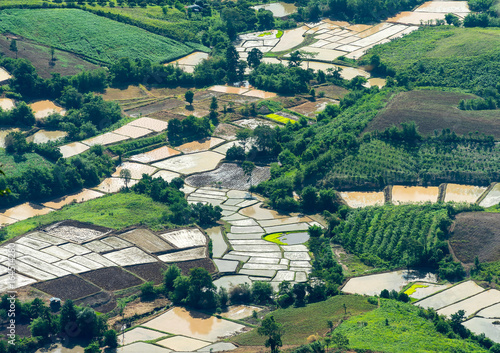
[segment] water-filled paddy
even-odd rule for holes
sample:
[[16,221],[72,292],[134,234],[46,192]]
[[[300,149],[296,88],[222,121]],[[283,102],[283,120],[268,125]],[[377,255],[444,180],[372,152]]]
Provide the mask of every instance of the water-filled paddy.
[[167,146],[164,146],[159,148],[143,153],[135,155],[130,157],[130,160],[143,163],[149,163],[157,161],[171,157],[180,154],[180,152],[173,149]]
[[15,105],[14,100],[13,100],[9,98],[0,98],[0,108],[4,111],[8,111],[15,107]]
[[63,138],[67,135],[67,132],[63,131],[55,131],[39,130],[34,134],[28,137],[27,140],[29,142],[33,142],[37,144],[44,143],[51,141],[55,141],[59,140]]
[[89,146],[85,145],[80,142],[75,142],[59,147],[59,149],[63,156],[63,158],[68,158],[79,154],[84,152],[89,149]]
[[474,333],[478,335],[484,333],[486,337],[490,338],[492,340],[497,343],[500,343],[500,326],[493,323],[499,319],[492,319],[477,317],[475,317],[470,320],[463,322],[463,325]]
[[348,206],[355,208],[365,207],[370,206],[383,205],[385,200],[384,193],[382,192],[341,192],[340,195],[345,202],[346,202]]
[[444,307],[464,299],[471,296],[475,295],[485,290],[472,281],[468,281],[459,284],[448,289],[444,291],[431,296],[418,302],[417,305],[426,308],[432,308],[436,310]]
[[480,206],[485,207],[490,207],[500,203],[500,183],[497,183],[480,203]]
[[194,311],[189,311],[183,308],[175,307],[174,308],[154,319],[142,325],[142,326],[165,332],[192,337],[202,340],[213,342],[217,341],[219,337],[223,337],[231,335],[243,329],[243,325],[238,324]]
[[58,106],[53,102],[48,100],[42,100],[44,101],[40,101],[30,104],[29,105],[33,111],[36,119],[42,119],[54,113],[58,113],[62,115],[64,115],[66,111],[62,107]]
[[183,174],[189,174],[211,170],[215,169],[217,165],[224,157],[223,155],[209,151],[196,153],[187,155],[177,156],[168,159],[164,161],[158,162],[152,165],[158,168],[169,170]]
[[472,203],[476,202],[479,197],[483,194],[487,187],[482,187],[467,185],[451,184],[447,184],[446,189],[446,193],[444,201],[447,202],[453,201],[454,202],[465,202]]
[[392,200],[394,204],[412,203],[427,202],[431,202],[435,203],[438,199],[439,189],[438,187],[421,187],[419,186],[411,187],[396,185],[392,189]]
[[254,6],[251,8],[253,8],[258,11],[258,10],[262,8],[264,9],[272,12],[274,17],[278,17],[278,18],[287,16],[292,14],[296,12],[297,11],[297,7],[293,4],[281,2],[276,2],[278,3],[274,3]]

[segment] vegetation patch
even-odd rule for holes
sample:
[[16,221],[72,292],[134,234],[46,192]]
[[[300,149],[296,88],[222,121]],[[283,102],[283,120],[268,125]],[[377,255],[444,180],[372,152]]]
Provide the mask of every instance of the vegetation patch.
[[[321,302],[309,304],[303,307],[296,308],[292,307],[276,310],[272,314],[276,322],[283,324],[283,332],[282,341],[284,345],[298,345],[307,343],[307,338],[311,335],[315,334],[323,335],[327,333],[329,329],[328,322],[329,320],[335,323],[344,318],[357,315],[375,309],[376,305],[370,304],[365,297],[348,295],[342,295],[333,297]],[[240,345],[247,345],[252,346],[259,345],[263,345],[266,338],[258,335],[256,329],[249,332],[230,339]]]
[[287,123],[291,123],[293,124],[297,122],[297,121],[294,120],[277,114],[272,113],[274,114],[269,114],[265,116],[270,119],[286,125]]
[[119,229],[136,224],[144,224],[155,230],[163,229],[163,226],[168,227],[168,223],[161,224],[159,218],[165,213],[169,213],[169,208],[164,204],[157,202],[146,196],[132,193],[118,193],[120,194],[109,195],[83,203],[65,206],[62,210],[49,213],[49,214],[28,219],[11,225],[5,228],[9,238],[26,233],[36,227],[70,219],[94,224],[115,229]]
[[418,288],[427,288],[428,286],[429,285],[425,285],[416,283],[416,284],[411,285],[411,286],[403,292],[409,296],[410,296],[415,293]]
[[382,131],[394,125],[398,126],[404,122],[414,121],[418,127],[419,133],[425,136],[433,135],[435,130],[449,129],[454,132],[460,135],[465,135],[471,133],[476,133],[488,135],[493,135],[497,140],[500,139],[500,110],[483,110],[475,111],[458,109],[459,102],[463,99],[472,99],[477,97],[473,95],[455,92],[450,92],[434,90],[418,90],[414,91],[404,92],[394,96],[387,105],[368,125],[364,132],[376,131],[374,130]]
[[451,233],[450,244],[457,258],[464,263],[472,263],[477,256],[481,262],[497,261],[500,260],[500,213],[474,212],[470,212],[457,215]]
[[5,149],[0,148],[0,158],[2,165],[2,169],[7,176],[11,178],[19,177],[19,176],[35,167],[44,167],[49,168],[54,165],[46,159],[35,153],[25,153],[21,155],[16,154],[12,154],[6,153]]
[[[134,59],[148,59],[153,62],[162,62],[171,60],[189,53],[194,49],[189,46],[165,37],[151,33],[133,26],[124,24],[77,9],[11,9],[3,10],[0,16],[0,28],[2,32],[10,32],[40,43],[80,55],[91,61],[100,62],[110,64],[125,56]],[[66,30],[71,27],[71,31]]]
[[277,232],[279,233],[274,233],[264,236],[264,240],[275,243],[279,245],[288,245],[288,244],[281,241],[280,240],[279,238],[283,236],[283,233],[281,232]]
[[449,338],[444,334],[437,332],[433,322],[419,315],[420,308],[404,303],[382,299],[380,308],[352,318],[341,324],[335,331],[346,336],[349,341],[349,348],[357,350],[368,350],[372,351],[401,353],[412,352],[453,352],[457,351],[476,352],[487,352],[474,342]]

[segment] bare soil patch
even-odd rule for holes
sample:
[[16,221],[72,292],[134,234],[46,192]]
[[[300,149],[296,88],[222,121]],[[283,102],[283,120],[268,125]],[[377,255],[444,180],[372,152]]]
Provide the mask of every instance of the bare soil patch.
[[457,215],[451,230],[452,235],[449,241],[452,248],[457,258],[464,263],[472,263],[477,255],[481,262],[500,261],[500,213],[472,212],[466,212]]
[[252,173],[251,179],[245,175],[243,170],[239,165],[231,163],[223,163],[220,167],[213,171],[197,174],[189,177],[185,180],[191,185],[197,187],[208,186],[215,185],[216,182],[222,182],[221,186],[225,188],[243,190],[248,190],[251,185],[256,185],[263,181],[270,179],[270,167],[256,167]]
[[147,281],[152,281],[156,284],[162,283],[163,279],[163,272],[168,268],[160,262],[155,263],[143,264],[125,267],[128,271],[132,272],[143,279]]
[[153,113],[158,112],[164,110],[170,110],[185,105],[185,102],[177,99],[171,98],[173,99],[166,99],[153,102],[155,103],[145,105],[143,106],[130,109],[125,109],[126,114],[130,116],[149,115]]
[[142,89],[139,86],[131,85],[126,87],[120,88],[110,88],[106,89],[105,93],[102,95],[104,100],[122,100],[135,98],[140,97],[142,98],[147,97],[147,93]]
[[415,121],[418,126],[419,132],[424,135],[430,135],[434,134],[434,129],[440,131],[448,128],[458,134],[465,134],[478,131],[480,134],[493,135],[497,140],[500,139],[500,110],[464,111],[457,108],[460,100],[467,99],[478,98],[473,95],[454,92],[443,92],[432,90],[403,92],[393,97],[384,110],[379,113],[368,125],[364,132],[369,132],[377,130],[382,131],[393,125],[399,126],[403,122]]
[[[58,73],[63,76],[74,75],[84,70],[88,71],[96,69],[100,67],[84,60],[75,55],[57,50],[55,50],[55,59],[54,66],[50,65],[51,59],[50,48],[40,45],[31,43],[18,37],[17,42],[18,51],[17,55],[19,59],[27,59],[34,65],[38,73],[41,77],[46,79],[51,77],[51,73]],[[16,58],[16,53],[9,50],[11,41],[4,36],[0,36],[0,51],[7,57]]]
[[190,270],[190,269],[195,268],[201,267],[205,269],[209,272],[211,273],[215,273],[216,272],[216,268],[214,264],[211,259],[207,258],[203,259],[200,259],[176,263],[176,267],[177,266],[181,269],[182,275],[188,275]]
[[101,291],[97,293],[75,301],[75,304],[79,306],[89,306],[98,312],[102,313],[106,313],[112,310],[116,307],[117,303],[115,297],[110,293]]
[[144,282],[138,278],[130,273],[125,271],[118,267],[108,267],[110,268],[105,268],[80,274],[83,278],[89,281],[106,290],[110,291],[114,291],[131,287],[139,285]]
[[66,300],[70,299],[72,300],[84,297],[99,292],[101,289],[90,283],[74,275],[69,275],[60,278],[38,283],[32,285],[33,287],[56,297]]
[[324,92],[324,96],[328,98],[337,99],[337,100],[342,98],[349,92],[347,89],[334,85],[327,85],[325,86],[319,86],[315,88],[317,94],[321,93],[319,92]]

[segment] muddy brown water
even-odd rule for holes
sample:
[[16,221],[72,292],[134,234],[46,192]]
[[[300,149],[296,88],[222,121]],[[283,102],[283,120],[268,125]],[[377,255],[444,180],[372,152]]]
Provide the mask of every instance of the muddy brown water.
[[384,204],[384,192],[341,192],[340,194],[342,198],[350,207],[356,208],[369,206],[382,205]]
[[63,138],[67,135],[67,132],[61,131],[54,131],[40,130],[33,135],[32,135],[27,138],[28,143],[29,142],[35,142],[33,143],[38,144],[45,143],[51,141],[56,141]]
[[253,8],[258,11],[258,10],[262,8],[266,10],[268,10],[272,12],[274,17],[284,17],[292,14],[296,12],[297,12],[297,7],[293,4],[286,3],[282,2],[277,2],[279,3],[274,3],[262,5],[255,6],[251,7]]
[[397,185],[393,186],[392,193],[392,200],[394,204],[408,203],[429,202],[437,202],[439,191],[439,187],[419,187],[421,186],[410,187]]
[[37,119],[41,119],[46,117],[54,113],[58,113],[64,116],[65,112],[65,111],[62,107],[58,106],[53,102],[49,100],[42,100],[44,101],[39,101],[31,104],[29,105],[34,112],[35,118]]

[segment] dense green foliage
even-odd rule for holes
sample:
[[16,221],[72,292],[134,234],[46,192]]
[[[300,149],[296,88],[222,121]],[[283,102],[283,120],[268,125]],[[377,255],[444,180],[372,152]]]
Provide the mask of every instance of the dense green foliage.
[[396,75],[396,79],[404,85],[410,82],[418,86],[460,87],[469,89],[495,87],[498,83],[500,76],[500,28],[460,28],[448,26],[439,26],[437,27],[423,27],[407,36],[373,48],[363,60],[367,63],[377,56],[375,63],[380,62],[375,68],[382,74]]
[[[390,300],[381,300],[381,307],[348,320],[335,329],[335,333],[341,333],[349,339],[349,349],[369,349],[374,351],[393,352],[455,352],[459,351],[470,352],[487,352],[487,348],[481,347],[478,343],[471,340],[459,340],[456,334],[451,332],[451,338],[447,337],[448,331],[452,331],[448,323],[439,326],[447,325],[448,329],[441,333],[444,329],[436,327],[444,319],[431,315],[427,316],[427,312],[415,306]],[[464,327],[458,322],[456,327]]]
[[4,178],[0,179],[0,184],[3,189],[7,184],[11,191],[11,193],[5,197],[0,198],[0,205],[3,207],[26,201],[33,201],[61,196],[80,189],[85,186],[93,186],[97,185],[102,177],[110,175],[114,167],[110,157],[104,154],[100,145],[90,149],[88,152],[75,157],[70,160],[59,159],[56,164],[47,166],[47,164],[33,165],[17,175],[8,175]]
[[199,139],[210,136],[212,129],[209,118],[207,117],[201,118],[197,118],[192,115],[185,118],[187,119],[180,120],[176,118],[169,121],[168,129],[167,133],[168,141],[173,145],[179,145],[186,142]]
[[[49,46],[68,51],[81,55],[92,61],[110,64],[120,58],[125,57],[148,59],[154,62],[161,62],[168,61],[187,54],[193,50],[189,46],[161,36],[153,34],[133,26],[127,25],[77,9],[35,9],[29,10],[13,9],[11,10],[4,10],[0,16],[0,29],[4,32],[10,32]],[[66,30],[71,27],[71,31]],[[81,40],[82,36],[86,40]]]

